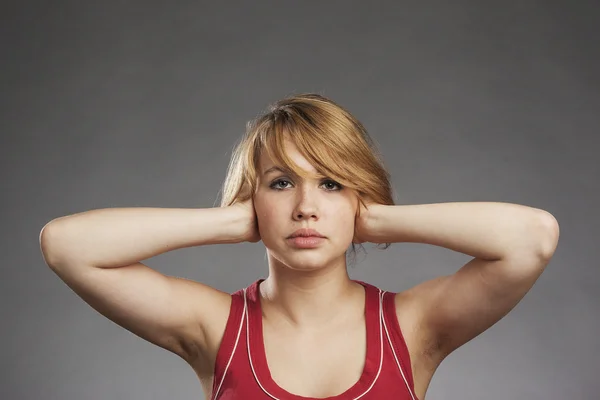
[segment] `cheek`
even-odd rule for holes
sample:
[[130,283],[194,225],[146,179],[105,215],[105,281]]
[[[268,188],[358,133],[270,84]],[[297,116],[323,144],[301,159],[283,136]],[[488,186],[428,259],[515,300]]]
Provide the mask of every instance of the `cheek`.
[[264,227],[265,229],[267,228],[271,230],[275,227],[277,226],[276,221],[277,221],[277,217],[273,210],[268,208],[266,208],[257,213],[257,215],[258,221],[260,226]]
[[344,220],[344,227],[345,239],[350,240],[352,240],[354,236],[355,220],[355,216],[353,213],[349,213]]
[[336,233],[341,241],[351,241],[354,235],[355,214],[351,208],[340,208],[335,214],[333,219],[336,225]]
[[262,238],[273,236],[279,234],[276,228],[281,227],[282,212],[281,206],[278,207],[276,203],[267,201],[269,200],[264,198],[255,200],[255,209],[258,221],[259,229]]

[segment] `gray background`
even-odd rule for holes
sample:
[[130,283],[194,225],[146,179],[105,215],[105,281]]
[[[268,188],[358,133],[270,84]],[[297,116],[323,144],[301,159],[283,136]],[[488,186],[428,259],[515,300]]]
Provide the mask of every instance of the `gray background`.
[[[289,94],[314,91],[330,97],[349,109],[364,123],[379,146],[392,176],[398,205],[455,201],[504,201],[548,209],[560,222],[561,239],[553,260],[532,290],[506,318],[444,360],[431,384],[427,399],[599,399],[599,294],[598,286],[599,171],[599,5],[593,1],[433,2],[360,2],[340,1],[203,3],[189,1],[23,2],[1,3],[1,178],[0,305],[2,352],[0,363],[0,399],[200,399],[201,389],[194,372],[179,358],[140,339],[96,313],[44,265],[37,238],[43,225],[55,217],[96,208],[132,206],[181,207],[213,207],[234,145],[247,122],[271,102]],[[183,249],[146,260],[149,265],[167,274],[186,276],[232,293],[267,273],[262,242]],[[419,244],[396,244],[383,252],[367,244],[350,276],[398,292],[424,281],[456,270],[470,258],[443,248]]]

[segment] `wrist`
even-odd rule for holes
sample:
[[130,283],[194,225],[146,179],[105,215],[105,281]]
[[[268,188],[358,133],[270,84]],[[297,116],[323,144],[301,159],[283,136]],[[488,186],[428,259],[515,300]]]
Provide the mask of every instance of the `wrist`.
[[222,214],[221,236],[220,244],[231,244],[243,242],[246,229],[245,223],[247,222],[243,210],[241,210],[236,206],[228,206],[219,208],[220,213]]

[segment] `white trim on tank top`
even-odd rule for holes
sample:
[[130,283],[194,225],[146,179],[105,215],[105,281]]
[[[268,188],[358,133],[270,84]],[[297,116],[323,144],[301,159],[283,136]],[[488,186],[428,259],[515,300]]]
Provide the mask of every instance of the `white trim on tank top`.
[[402,368],[395,350],[391,340],[390,335],[384,318],[383,323],[383,324],[390,347],[394,356],[395,361],[405,383],[410,395],[411,395],[412,400],[417,400],[416,396],[410,386],[408,382],[405,374]]
[[[227,364],[221,378],[221,380],[215,392],[212,394],[211,399],[216,399],[219,392],[224,381],[225,377],[230,365],[236,350],[241,335],[241,331],[243,326],[243,322],[245,318],[246,311],[246,307],[244,307],[242,314],[235,343]],[[245,288],[244,290],[244,300],[245,298]]]
[[[412,399],[417,400],[417,399],[409,385],[405,374],[400,364],[389,334],[388,328],[383,315],[383,299],[386,292],[379,289],[379,322],[380,342],[381,346],[380,351],[380,362],[378,371],[376,376],[369,388],[359,396],[352,400],[358,400],[371,390],[378,378],[382,368],[383,358],[383,334],[382,325],[386,332],[386,336],[391,349],[393,353],[396,364],[401,374]],[[246,335],[247,349],[250,363],[253,374],[257,383],[266,394],[275,400],[280,400],[266,390],[259,380],[257,376],[252,362],[252,358],[250,352],[249,329],[249,321],[247,309],[247,303],[246,288],[243,289],[244,306],[236,340],[234,346],[218,387],[211,397],[212,399],[216,399],[237,348],[241,334],[242,325],[245,319],[246,325]]]

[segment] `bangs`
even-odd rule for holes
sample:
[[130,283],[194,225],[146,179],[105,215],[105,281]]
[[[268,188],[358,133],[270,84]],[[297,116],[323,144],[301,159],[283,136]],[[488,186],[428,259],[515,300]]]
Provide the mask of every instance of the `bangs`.
[[[256,141],[258,151],[256,160],[258,165],[259,156],[263,150],[276,165],[290,173],[305,179],[312,178],[316,179],[326,177],[333,179],[345,186],[353,186],[346,177],[351,174],[349,168],[351,164],[347,151],[343,151],[340,140],[336,146],[331,130],[317,124],[304,112],[301,118],[300,116],[281,113],[269,124],[262,129]],[[310,173],[299,167],[288,155],[285,150],[286,141],[292,143],[300,154],[314,167],[317,173]]]

